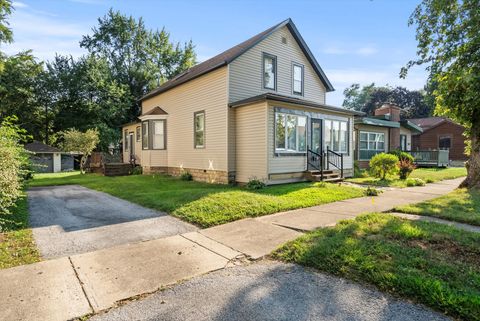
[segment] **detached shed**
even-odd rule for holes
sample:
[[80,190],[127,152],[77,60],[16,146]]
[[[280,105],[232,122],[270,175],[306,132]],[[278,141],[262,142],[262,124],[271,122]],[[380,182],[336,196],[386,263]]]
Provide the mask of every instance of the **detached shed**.
[[50,173],[64,171],[73,170],[74,166],[74,159],[72,155],[63,152],[57,148],[47,145],[38,141],[32,141],[34,142],[25,145],[25,149],[33,153],[31,157],[32,162],[34,166],[35,172]]

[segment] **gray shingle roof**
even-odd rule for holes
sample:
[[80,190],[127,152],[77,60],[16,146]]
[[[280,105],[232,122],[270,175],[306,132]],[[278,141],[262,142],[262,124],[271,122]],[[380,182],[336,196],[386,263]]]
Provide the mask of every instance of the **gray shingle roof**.
[[31,143],[29,143],[25,145],[25,149],[31,152],[38,153],[59,153],[62,151],[57,148],[50,146],[38,141],[34,141]]

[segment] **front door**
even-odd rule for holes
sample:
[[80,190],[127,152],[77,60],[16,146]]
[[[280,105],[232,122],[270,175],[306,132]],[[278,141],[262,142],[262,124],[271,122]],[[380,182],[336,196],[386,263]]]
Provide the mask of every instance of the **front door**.
[[322,120],[320,119],[313,119],[312,117],[311,122],[311,140],[310,149],[314,152],[318,154],[322,154]]

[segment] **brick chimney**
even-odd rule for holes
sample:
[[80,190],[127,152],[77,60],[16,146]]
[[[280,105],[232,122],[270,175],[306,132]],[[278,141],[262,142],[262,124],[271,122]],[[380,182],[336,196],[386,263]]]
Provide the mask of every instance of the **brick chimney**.
[[[375,116],[386,115],[390,116],[388,120],[398,122],[400,121],[400,116],[401,108],[394,104],[390,103],[386,103],[382,105],[382,106],[375,110]],[[400,149],[400,128],[389,128],[389,150]]]

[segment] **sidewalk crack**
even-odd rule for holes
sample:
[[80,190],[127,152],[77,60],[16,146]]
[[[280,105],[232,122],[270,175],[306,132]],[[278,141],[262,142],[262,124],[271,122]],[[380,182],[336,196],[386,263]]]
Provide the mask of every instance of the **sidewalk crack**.
[[84,295],[87,301],[92,313],[96,312],[95,311],[91,302],[88,296],[84,287],[84,283],[81,280],[74,265],[72,260],[70,256],[68,258],[71,266],[80,285]]

